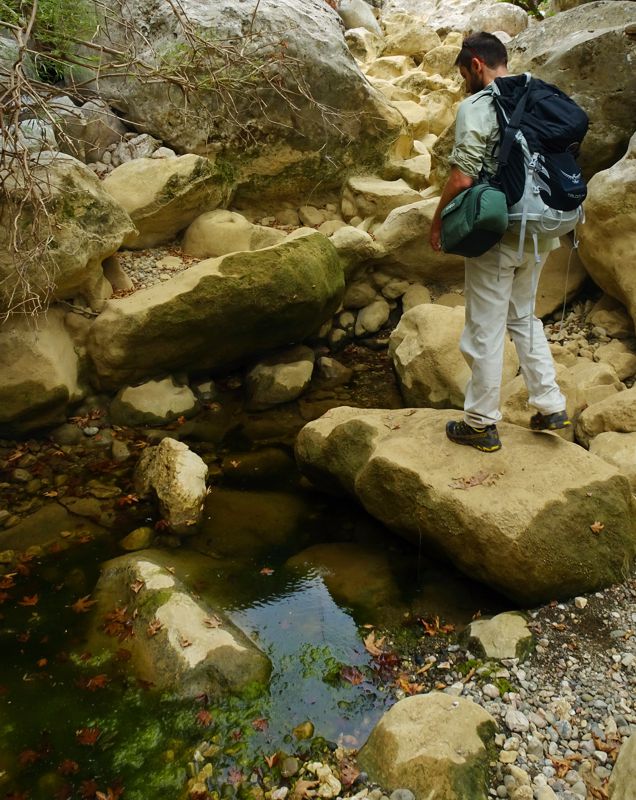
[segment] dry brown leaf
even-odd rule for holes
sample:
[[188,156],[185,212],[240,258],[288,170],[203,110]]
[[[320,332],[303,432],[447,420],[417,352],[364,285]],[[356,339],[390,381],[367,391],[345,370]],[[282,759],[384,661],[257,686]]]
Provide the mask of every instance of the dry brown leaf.
[[316,795],[315,787],[319,786],[319,781],[309,781],[301,779],[297,781],[294,787],[292,795],[293,800],[302,800],[303,798],[312,797]]
[[145,586],[145,582],[141,579],[139,579],[135,581],[130,585],[130,589],[136,594],[138,594],[143,587]]
[[449,488],[465,490],[481,485],[486,486],[493,486],[496,482],[504,473],[502,472],[497,473],[493,472],[489,472],[482,470],[474,475],[467,477],[459,477],[454,479],[449,485]]
[[151,637],[155,636],[163,627],[161,621],[155,618],[148,624],[147,631],[147,636]]
[[603,531],[605,526],[602,522],[598,521],[595,521],[594,523],[590,525],[590,530],[594,533],[598,535],[602,531]]
[[203,620],[204,625],[210,628],[217,628],[222,625],[222,621],[217,615],[213,615],[210,617],[208,617]]
[[192,645],[192,641],[187,638],[188,637],[182,636],[179,639],[179,643],[182,648],[186,648]]
[[380,639],[376,639],[375,631],[373,629],[363,641],[366,649],[372,656],[379,656],[383,654],[382,646],[385,640],[385,637],[381,637]]

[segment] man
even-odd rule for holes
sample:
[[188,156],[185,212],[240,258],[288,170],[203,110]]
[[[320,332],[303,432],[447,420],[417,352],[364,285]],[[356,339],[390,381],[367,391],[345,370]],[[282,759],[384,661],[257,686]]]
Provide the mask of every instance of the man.
[[[558,239],[538,239],[539,263],[535,261],[534,246],[531,239],[525,244],[523,259],[518,261],[518,234],[508,231],[499,244],[479,258],[466,259],[465,274],[466,321],[460,344],[461,352],[471,368],[471,377],[466,388],[463,420],[449,422],[446,427],[447,436],[454,442],[470,446],[485,452],[493,452],[502,448],[496,425],[501,418],[499,406],[504,347],[506,331],[511,335],[519,357],[521,371],[529,392],[529,401],[538,411],[529,421],[533,430],[555,430],[571,425],[565,410],[566,401],[557,384],[554,365],[541,322],[534,315],[536,291],[541,270],[550,251],[559,245]],[[493,79],[507,75],[507,50],[497,37],[481,31],[465,39],[456,61],[470,96],[460,104],[457,115],[455,145],[450,158],[451,170],[431,225],[430,242],[434,250],[441,251],[441,211],[454,197],[477,181],[493,175],[497,169],[496,153],[500,135],[492,94],[498,91]]]

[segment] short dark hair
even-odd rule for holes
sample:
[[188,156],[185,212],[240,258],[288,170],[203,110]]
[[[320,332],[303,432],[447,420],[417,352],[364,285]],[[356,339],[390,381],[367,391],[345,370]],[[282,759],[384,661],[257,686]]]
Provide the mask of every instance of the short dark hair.
[[508,58],[507,51],[504,45],[497,37],[490,33],[482,31],[470,35],[464,39],[461,49],[455,62],[456,66],[465,68],[469,70],[473,58],[477,58],[485,63],[487,67],[494,68],[507,65]]

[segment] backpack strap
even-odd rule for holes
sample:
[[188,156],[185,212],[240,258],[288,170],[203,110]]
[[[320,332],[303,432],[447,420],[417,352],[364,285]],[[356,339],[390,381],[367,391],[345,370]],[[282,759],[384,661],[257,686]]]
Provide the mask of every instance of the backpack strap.
[[[525,89],[515,108],[515,109],[504,131],[498,155],[498,164],[497,177],[501,171],[507,164],[511,149],[520,127],[520,123],[525,110],[531,87],[531,78],[530,73],[526,73],[526,84]],[[497,95],[493,93],[494,102],[497,103]]]

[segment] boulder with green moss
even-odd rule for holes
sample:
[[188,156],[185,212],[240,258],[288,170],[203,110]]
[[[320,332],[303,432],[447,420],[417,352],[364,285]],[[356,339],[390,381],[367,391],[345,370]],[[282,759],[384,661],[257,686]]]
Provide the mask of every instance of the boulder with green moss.
[[213,609],[197,598],[171,570],[165,553],[148,550],[141,554],[125,555],[105,563],[95,591],[94,626],[90,634],[90,647],[95,652],[103,648],[115,650],[123,645],[132,653],[132,663],[139,678],[152,684],[154,689],[172,691],[181,697],[214,696],[240,693],[256,685],[266,686],[272,667],[266,655],[218,609]]
[[436,692],[406,698],[398,702],[380,719],[358,756],[359,765],[368,773],[370,779],[389,791],[406,788],[411,790],[416,798],[437,798],[443,800],[485,800],[488,796],[488,766],[494,746],[494,736],[497,726],[495,719],[482,708],[470,700]]
[[462,633],[462,639],[471,651],[490,659],[511,659],[516,658],[523,662],[533,648],[534,642],[534,637],[528,626],[526,618],[519,612],[505,612],[488,619],[480,619],[472,621]]
[[163,373],[210,370],[241,364],[269,350],[302,340],[314,333],[337,310],[344,291],[344,274],[337,252],[328,239],[317,232],[258,251],[232,254],[203,261],[163,283],[124,298],[109,301],[89,332],[87,347],[99,383],[105,388],[115,388]]

